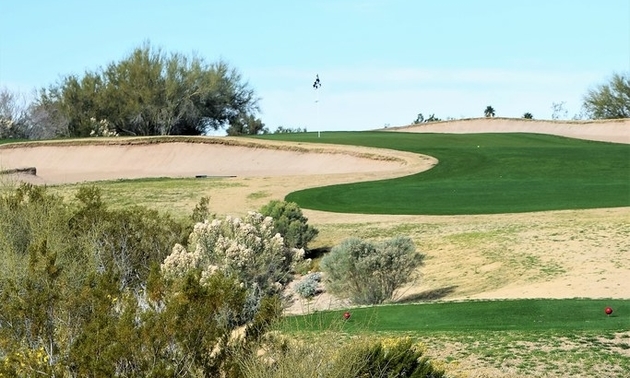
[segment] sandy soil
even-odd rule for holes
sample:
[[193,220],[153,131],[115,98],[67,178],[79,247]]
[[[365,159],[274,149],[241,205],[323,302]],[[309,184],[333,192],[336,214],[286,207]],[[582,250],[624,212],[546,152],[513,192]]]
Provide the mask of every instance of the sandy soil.
[[[313,247],[330,247],[348,236],[379,237],[400,233],[410,235],[427,258],[420,281],[399,292],[400,301],[431,300],[455,300],[471,298],[558,298],[587,297],[630,298],[630,208],[605,209],[474,216],[397,216],[342,214],[303,210],[309,221],[321,231]],[[138,177],[235,176],[224,179],[235,185],[199,195],[211,195],[211,209],[216,213],[239,215],[298,189],[347,182],[396,177],[426,170],[438,163],[434,158],[395,151],[320,145],[256,142],[225,138],[209,138],[202,143],[173,142],[148,145],[138,142],[116,145],[119,141],[106,141],[99,145],[65,143],[15,148],[0,145],[0,168],[4,169],[37,166],[37,177],[22,176],[39,183],[56,183]],[[555,122],[497,119],[473,119],[386,129],[390,131],[462,133],[485,132],[533,132],[620,143],[630,143],[630,120],[602,122]],[[288,311],[293,312],[317,309],[342,307],[349,305],[325,293],[311,302],[297,300]]]
[[429,123],[384,129],[382,130],[389,131],[423,133],[485,133],[508,132],[521,132],[547,134],[563,136],[573,138],[620,143],[630,143],[630,119],[624,119],[608,121],[549,121],[500,118],[478,118],[472,119]]

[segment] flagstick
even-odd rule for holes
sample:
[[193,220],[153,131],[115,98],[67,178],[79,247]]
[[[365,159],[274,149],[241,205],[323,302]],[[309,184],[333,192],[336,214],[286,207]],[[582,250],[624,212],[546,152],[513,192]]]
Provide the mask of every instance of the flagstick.
[[313,85],[314,88],[316,93],[316,101],[315,99],[316,107],[316,126],[318,129],[318,138],[320,138],[321,131],[321,127],[319,119],[319,92],[318,90],[321,86],[319,75],[316,75],[316,79]]
[[316,121],[318,129],[318,138],[320,138],[320,131],[321,127],[319,117],[320,119],[319,112],[319,92],[317,91],[316,108]]
[[319,88],[317,88],[315,89],[316,95],[316,101],[315,99],[316,105],[316,123],[318,130],[318,138],[320,138],[320,131],[321,127],[319,117]]

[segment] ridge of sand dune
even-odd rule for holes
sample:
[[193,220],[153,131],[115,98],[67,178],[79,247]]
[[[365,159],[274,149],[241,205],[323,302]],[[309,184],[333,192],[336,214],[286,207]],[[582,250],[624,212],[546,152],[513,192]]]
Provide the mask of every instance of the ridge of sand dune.
[[535,120],[503,118],[476,118],[469,119],[424,123],[420,124],[382,129],[384,131],[423,133],[522,133],[534,133],[556,135],[579,139],[630,144],[630,119],[608,120],[568,121]]

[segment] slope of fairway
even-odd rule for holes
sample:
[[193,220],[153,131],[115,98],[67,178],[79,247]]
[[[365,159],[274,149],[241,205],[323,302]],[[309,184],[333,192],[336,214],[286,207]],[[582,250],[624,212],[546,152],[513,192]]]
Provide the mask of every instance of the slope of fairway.
[[439,159],[439,164],[429,171],[396,179],[322,187],[293,192],[285,198],[305,208],[334,212],[373,214],[424,214],[435,215],[512,213],[550,210],[618,207],[630,205],[630,145],[580,140],[548,135],[519,133],[441,134],[390,133],[386,132],[326,132],[319,139],[316,134],[308,133],[265,136],[269,138],[298,142],[313,142],[387,148],[429,155]]

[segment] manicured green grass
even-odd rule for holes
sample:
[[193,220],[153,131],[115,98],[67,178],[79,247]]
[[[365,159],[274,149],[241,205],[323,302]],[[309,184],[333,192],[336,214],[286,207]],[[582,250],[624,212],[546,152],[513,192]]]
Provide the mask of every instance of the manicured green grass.
[[466,214],[487,214],[630,206],[630,145],[580,140],[547,135],[518,133],[498,134],[426,134],[375,132],[324,132],[319,139],[315,133],[279,134],[260,136],[258,138],[306,142],[355,145],[394,149],[429,155],[438,158],[439,164],[429,171],[396,179],[313,188],[288,194],[286,200],[297,202],[301,207],[325,211],[374,214],[426,214],[443,215]]
[[24,142],[28,140],[23,139],[0,139],[0,145],[3,144],[11,143]]
[[[324,331],[336,327],[342,322],[341,330],[348,333],[363,332],[391,332],[418,333],[442,331],[541,331],[612,330],[619,331],[630,330],[630,300],[612,299],[608,300],[578,299],[539,299],[531,300],[479,301],[437,303],[404,305],[391,305],[351,309],[351,318],[347,321],[342,320],[343,311],[318,312],[308,315],[287,317],[281,327],[285,332]],[[609,305],[615,310],[611,316],[607,316],[603,311]]]

